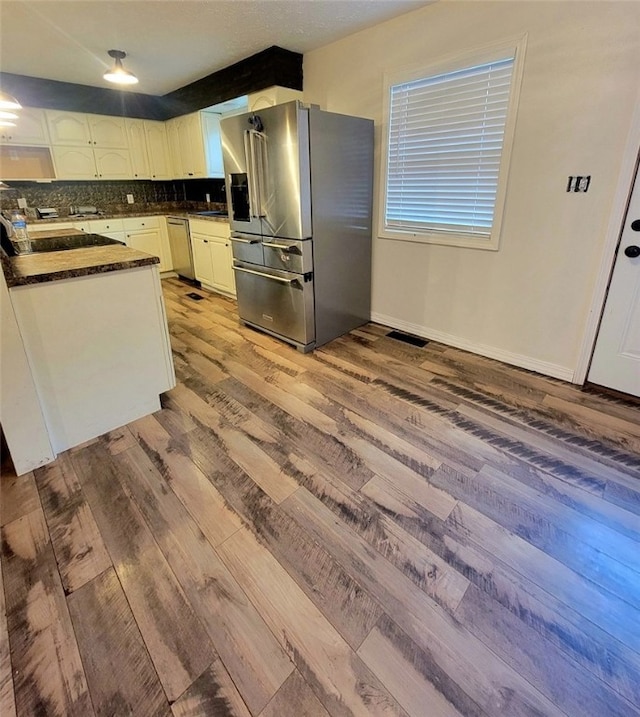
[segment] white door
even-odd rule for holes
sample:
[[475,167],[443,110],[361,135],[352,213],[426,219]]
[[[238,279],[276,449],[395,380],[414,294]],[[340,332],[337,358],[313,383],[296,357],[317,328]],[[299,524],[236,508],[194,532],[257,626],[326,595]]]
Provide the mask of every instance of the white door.
[[588,377],[588,381],[640,397],[640,174],[636,173],[636,178],[623,228],[618,252]]

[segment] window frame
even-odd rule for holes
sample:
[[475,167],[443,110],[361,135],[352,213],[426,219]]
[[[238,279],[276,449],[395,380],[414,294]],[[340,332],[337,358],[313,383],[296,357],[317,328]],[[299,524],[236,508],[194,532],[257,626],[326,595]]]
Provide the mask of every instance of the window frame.
[[[401,68],[392,72],[385,72],[383,78],[383,121],[382,144],[380,156],[380,173],[378,215],[378,236],[383,239],[489,250],[495,251],[499,250],[508,179],[523,72],[527,35],[482,48],[447,56],[433,63]],[[463,232],[413,231],[387,227],[385,222],[387,191],[387,178],[389,146],[391,91],[393,86],[448,73],[507,58],[510,54],[514,57],[513,68],[499,169],[491,235],[486,237]]]

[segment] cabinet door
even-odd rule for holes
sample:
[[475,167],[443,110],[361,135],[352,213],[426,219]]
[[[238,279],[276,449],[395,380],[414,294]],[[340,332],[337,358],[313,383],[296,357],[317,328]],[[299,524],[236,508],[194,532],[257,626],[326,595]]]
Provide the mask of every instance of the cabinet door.
[[35,108],[25,108],[19,111],[19,119],[15,121],[17,126],[10,128],[3,128],[0,137],[0,142],[9,144],[28,145],[49,145],[49,139],[45,114],[43,110]]
[[207,167],[207,177],[224,178],[224,172],[220,130],[220,115],[209,112],[201,112],[201,118],[205,147]]
[[45,111],[49,133],[52,145],[83,146],[87,146],[92,145],[92,140],[87,115],[80,113],[52,110]]
[[176,126],[178,150],[182,178],[201,178],[206,176],[206,166],[204,145],[199,113],[195,113],[176,118]]
[[101,149],[97,148],[94,150],[99,179],[130,179],[132,175],[130,158],[128,150],[106,149]]
[[166,122],[167,141],[169,148],[169,152],[171,168],[171,172],[174,178],[181,178],[184,176],[180,151],[178,117]]
[[88,147],[71,147],[53,146],[52,150],[56,174],[57,179],[81,180],[90,179],[96,179],[98,176],[93,150]]
[[149,163],[150,175],[152,179],[170,179],[173,177],[165,123],[145,120],[144,127],[146,138],[146,144]]
[[205,236],[191,234],[194,265],[194,271],[196,278],[203,283],[212,286],[213,284],[213,276],[211,256],[209,241]]
[[91,134],[92,144],[97,147],[121,149],[128,149],[128,144],[125,118],[102,115],[87,115]]
[[128,246],[161,259],[161,237],[158,229],[143,230],[145,231],[126,232],[126,242]]
[[226,293],[235,294],[235,282],[232,264],[232,256],[230,244],[230,240],[224,241],[214,240],[209,241],[213,277],[212,286]]
[[151,177],[150,173],[146,139],[145,124],[143,120],[128,119],[126,122],[132,173],[133,178],[138,179],[147,179]]

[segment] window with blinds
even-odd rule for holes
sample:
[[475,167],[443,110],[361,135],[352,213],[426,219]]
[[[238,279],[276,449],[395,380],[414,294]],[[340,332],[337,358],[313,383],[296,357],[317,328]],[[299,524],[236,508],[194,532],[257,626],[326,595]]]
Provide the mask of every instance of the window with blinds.
[[497,249],[502,199],[500,182],[509,158],[505,156],[505,137],[512,103],[515,49],[493,60],[394,84],[388,85],[388,138],[382,236],[394,238]]

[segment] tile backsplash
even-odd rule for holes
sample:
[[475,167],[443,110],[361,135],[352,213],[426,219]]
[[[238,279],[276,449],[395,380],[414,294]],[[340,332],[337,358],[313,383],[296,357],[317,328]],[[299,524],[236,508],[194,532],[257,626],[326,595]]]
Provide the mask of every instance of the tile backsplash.
[[[201,204],[206,201],[207,193],[212,204],[227,204],[223,179],[198,179],[194,180],[148,181],[135,180],[127,181],[58,181],[47,183],[10,181],[10,189],[0,192],[0,207],[3,211],[18,208],[18,198],[25,198],[33,216],[36,207],[52,207],[57,209],[60,216],[68,215],[70,205],[94,205],[101,211],[108,214],[126,211],[144,210],[147,205],[153,205],[189,209],[193,203]],[[127,194],[134,195],[134,204],[127,204]]]

